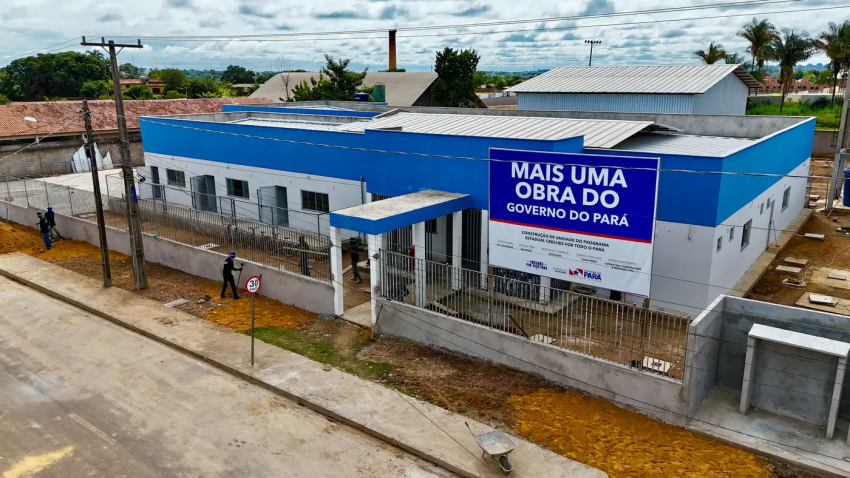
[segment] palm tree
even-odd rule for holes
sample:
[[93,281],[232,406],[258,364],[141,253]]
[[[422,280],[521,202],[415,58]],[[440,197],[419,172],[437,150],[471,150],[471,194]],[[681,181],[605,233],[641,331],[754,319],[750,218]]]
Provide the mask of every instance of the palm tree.
[[823,51],[831,60],[832,74],[832,103],[834,103],[837,83],[842,70],[847,71],[846,65],[850,62],[850,20],[846,20],[841,24],[830,22],[827,30],[820,33],[817,39],[813,41],[816,48]]
[[711,42],[709,46],[708,51],[698,50],[694,52],[694,55],[702,60],[703,63],[708,65],[713,64],[726,57],[726,54],[721,44],[716,44],[715,42]]
[[806,32],[798,33],[794,33],[793,30],[783,29],[781,35],[773,39],[770,44],[768,49],[770,58],[779,62],[780,72],[779,81],[782,86],[782,97],[780,105],[780,114],[782,111],[785,97],[791,86],[795,82],[794,69],[797,63],[804,61],[811,57],[814,53],[816,48]]
[[771,41],[778,37],[778,33],[774,25],[770,23],[767,19],[760,20],[753,18],[751,22],[744,25],[737,35],[749,41],[750,45],[746,51],[752,55],[751,71],[757,70],[763,74],[764,62],[768,56],[768,48]]
[[726,64],[743,64],[744,60],[743,56],[737,53],[726,53],[724,58]]

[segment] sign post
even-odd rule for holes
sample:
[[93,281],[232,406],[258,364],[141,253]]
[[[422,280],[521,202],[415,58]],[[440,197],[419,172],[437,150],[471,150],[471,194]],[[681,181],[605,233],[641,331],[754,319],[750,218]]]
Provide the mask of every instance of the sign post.
[[254,340],[255,318],[255,297],[260,289],[261,283],[261,274],[259,275],[250,277],[245,284],[245,290],[251,297],[251,366],[254,366]]

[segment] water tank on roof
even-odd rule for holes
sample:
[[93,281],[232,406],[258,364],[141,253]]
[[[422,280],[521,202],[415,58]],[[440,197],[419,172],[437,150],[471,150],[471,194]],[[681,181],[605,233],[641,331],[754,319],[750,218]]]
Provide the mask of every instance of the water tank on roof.
[[369,94],[365,92],[360,92],[355,94],[355,101],[360,102],[369,102]]
[[375,84],[373,88],[373,97],[374,101],[379,103],[386,102],[386,92],[384,84]]

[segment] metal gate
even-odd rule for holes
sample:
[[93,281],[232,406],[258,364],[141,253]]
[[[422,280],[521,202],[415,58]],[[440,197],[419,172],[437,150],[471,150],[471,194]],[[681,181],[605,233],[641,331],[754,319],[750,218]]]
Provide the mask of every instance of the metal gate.
[[277,226],[289,226],[287,191],[285,187],[277,186],[260,187],[257,194],[259,205],[260,222]]
[[216,196],[215,195],[216,191],[214,177],[210,175],[203,175],[191,177],[192,202],[195,209],[204,211],[217,212]]
[[[475,271],[477,272],[481,270],[481,253],[482,211],[478,209],[467,209],[462,212],[462,231],[453,231],[454,234],[461,233],[462,244],[461,259],[463,269]],[[479,286],[481,278],[480,274],[462,274],[464,285]]]

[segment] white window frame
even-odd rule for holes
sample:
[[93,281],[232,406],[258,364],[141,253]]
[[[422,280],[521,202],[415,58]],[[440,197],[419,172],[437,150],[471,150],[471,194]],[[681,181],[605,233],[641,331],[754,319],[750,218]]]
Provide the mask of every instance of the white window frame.
[[[330,213],[329,194],[320,192],[306,190],[301,190],[301,194],[302,210],[305,210],[323,213]],[[307,194],[313,195],[312,202],[314,207],[310,207],[310,205],[304,203],[309,203],[310,202],[305,200]],[[326,206],[327,210],[321,209],[322,204],[318,199],[323,196],[324,198],[324,206]]]
[[743,229],[741,239],[741,248],[742,252],[750,243],[751,239],[752,219],[751,219],[745,223],[742,228]]
[[783,192],[783,197],[781,211],[784,211],[790,204],[790,202],[791,186],[788,186]]

